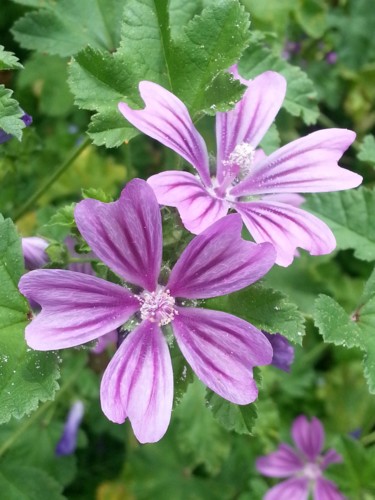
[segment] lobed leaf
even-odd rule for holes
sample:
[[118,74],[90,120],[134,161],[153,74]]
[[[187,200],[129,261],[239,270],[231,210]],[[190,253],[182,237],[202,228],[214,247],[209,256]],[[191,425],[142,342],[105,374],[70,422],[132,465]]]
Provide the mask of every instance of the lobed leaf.
[[375,191],[364,187],[357,188],[359,189],[338,192],[319,194],[314,194],[309,197],[303,207],[307,209],[327,223],[334,233],[337,241],[337,248],[341,250],[344,249],[353,249],[356,257],[363,260],[370,261],[375,260]]
[[22,69],[23,67],[16,56],[11,52],[5,50],[4,46],[0,45],[0,71],[7,70],[11,70]]
[[17,289],[18,282],[24,268],[20,242],[15,227],[9,219],[5,220],[0,218],[0,323],[1,327],[0,334],[0,423],[7,422],[12,416],[19,418],[37,408],[40,401],[52,399],[58,386],[56,380],[59,375],[55,353],[40,353],[27,348],[24,338],[24,330],[27,324],[29,311],[27,302]]
[[366,135],[360,147],[359,153],[358,154],[358,158],[362,161],[370,163],[373,166],[375,166],[375,139],[374,135],[369,134],[371,135]]
[[22,120],[23,113],[19,106],[18,102],[11,97],[13,92],[10,90],[5,88],[4,85],[0,85],[0,130],[4,131],[7,134],[14,136],[19,140],[21,140],[22,134],[22,130],[25,126],[25,124]]

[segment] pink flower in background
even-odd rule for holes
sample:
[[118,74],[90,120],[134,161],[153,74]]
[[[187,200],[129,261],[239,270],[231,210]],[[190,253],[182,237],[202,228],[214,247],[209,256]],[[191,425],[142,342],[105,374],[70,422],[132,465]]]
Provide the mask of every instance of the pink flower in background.
[[22,250],[24,258],[25,264],[26,269],[31,270],[40,268],[47,264],[49,258],[45,250],[50,245],[45,239],[38,237],[22,237],[21,240]]
[[225,113],[219,112],[216,116],[217,157],[215,166],[209,166],[209,156],[203,139],[196,129],[185,106],[176,96],[155,83],[144,81],[139,84],[140,93],[146,105],[143,110],[134,110],[124,103],[119,103],[119,109],[126,119],[141,131],[174,150],[196,169],[197,175],[181,171],[167,171],[150,177],[148,181],[152,187],[160,204],[176,207],[186,228],[193,233],[198,234],[223,217],[232,209],[238,212],[256,242],[271,242],[277,250],[276,263],[287,267],[293,260],[297,246],[307,250],[313,255],[329,254],[336,246],[335,238],[326,224],[316,217],[298,207],[304,199],[296,193],[336,191],[356,187],[361,183],[362,177],[338,166],[337,162],[355,138],[355,133],[345,129],[330,129],[318,131],[285,145],[267,157],[258,147],[282,105],[286,90],[286,80],[279,74],[268,70],[251,81],[240,79],[248,88],[233,110]]
[[262,277],[274,265],[275,253],[273,246],[268,243],[258,245],[241,239],[242,222],[239,215],[230,215],[218,221],[190,242],[174,266],[166,284],[159,282],[162,256],[162,230],[159,206],[151,187],[144,181],[136,179],[128,183],[117,202],[105,203],[90,199],[84,200],[77,205],[75,212],[76,223],[82,235],[99,258],[124,280],[134,286],[130,289],[83,273],[53,269],[32,271],[21,278],[19,287],[23,295],[41,304],[42,310],[26,328],[26,339],[29,346],[39,350],[53,350],[80,345],[98,338],[123,325],[134,315],[139,324],[123,341],[105,371],[101,385],[101,402],[103,411],[110,420],[120,423],[129,418],[136,436],[140,442],[155,442],[165,434],[170,420],[173,398],[173,382],[172,365],[167,342],[161,327],[170,325],[180,350],[198,377],[211,389],[224,398],[236,404],[248,404],[257,398],[257,390],[252,367],[269,364],[272,360],[272,347],[261,331],[245,321],[229,314],[195,307],[189,300],[220,296],[242,289]]
[[61,456],[69,455],[75,452],[77,444],[77,440],[79,428],[81,424],[84,414],[84,405],[82,401],[78,400],[71,406],[64,427],[63,432],[59,441],[56,446],[56,455]]
[[342,458],[335,450],[331,449],[324,454],[322,452],[325,436],[324,430],[320,421],[315,416],[310,421],[303,415],[296,418],[292,427],[292,435],[296,448],[292,447],[285,443],[280,444],[278,450],[265,456],[258,458],[256,462],[256,467],[259,472],[266,476],[280,478],[290,478],[269,489],[263,500],[307,500],[311,492],[314,500],[344,500],[345,498],[337,489],[336,485],[323,477],[323,472],[330,464],[341,462]]

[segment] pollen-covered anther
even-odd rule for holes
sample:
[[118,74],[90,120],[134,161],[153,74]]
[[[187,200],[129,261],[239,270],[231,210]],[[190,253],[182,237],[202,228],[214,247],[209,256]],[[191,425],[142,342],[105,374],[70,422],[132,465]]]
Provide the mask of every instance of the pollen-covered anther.
[[237,176],[239,180],[243,179],[249,174],[254,162],[255,156],[255,149],[250,143],[242,142],[236,146],[232,152],[229,156],[228,160],[224,161],[225,166],[232,166],[236,165],[239,169],[239,172]]
[[141,304],[140,312],[142,321],[147,319],[150,321],[156,323],[161,327],[170,323],[179,312],[174,307],[175,303],[175,299],[170,295],[170,291],[162,288],[153,292],[144,291],[141,295],[137,297]]

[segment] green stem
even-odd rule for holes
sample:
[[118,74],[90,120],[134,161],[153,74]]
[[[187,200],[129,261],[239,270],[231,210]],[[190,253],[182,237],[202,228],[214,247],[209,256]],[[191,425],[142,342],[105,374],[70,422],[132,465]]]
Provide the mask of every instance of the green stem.
[[81,153],[91,142],[89,138],[86,138],[78,147],[74,149],[68,157],[53,173],[28,200],[24,203],[16,213],[14,217],[14,221],[16,221],[22,217],[25,213],[33,207],[35,203],[49,188],[69,167]]
[[60,399],[62,395],[76,379],[82,369],[81,364],[79,367],[66,382],[58,393],[57,397],[52,401],[50,401],[44,404],[35,411],[32,416],[27,419],[2,445],[0,448],[0,459],[4,454],[18,439],[32,424],[36,421],[54,404]]
[[365,446],[371,444],[375,442],[375,432],[373,432],[365,436],[360,439],[361,443]]

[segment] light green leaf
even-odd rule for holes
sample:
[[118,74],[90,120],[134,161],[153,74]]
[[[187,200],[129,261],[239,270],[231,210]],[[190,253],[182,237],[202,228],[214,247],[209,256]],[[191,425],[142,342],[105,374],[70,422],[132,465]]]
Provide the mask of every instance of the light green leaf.
[[10,90],[5,88],[4,85],[0,85],[0,130],[2,129],[6,133],[14,136],[20,141],[22,137],[22,130],[25,126],[25,125],[21,118],[23,114],[22,110],[21,110],[17,101],[11,98],[13,92]]
[[20,465],[19,463],[6,462],[1,464],[0,471],[0,488],[2,497],[7,500],[41,500],[41,491],[44,498],[48,498],[48,500],[64,500],[65,497],[61,495],[62,488],[58,483],[43,471],[34,467]]
[[27,348],[24,338],[24,330],[27,324],[29,311],[26,301],[23,296],[19,293],[17,285],[24,268],[20,242],[15,227],[9,219],[5,220],[1,218],[0,223],[0,364],[0,423],[7,422],[12,416],[19,418],[37,408],[40,401],[45,401],[52,398],[58,386],[56,380],[59,374],[57,366],[56,357],[53,353],[40,353]]
[[326,222],[335,234],[338,249],[354,249],[354,254],[357,258],[369,261],[375,260],[375,191],[362,187],[358,189],[338,192],[311,195],[303,206],[305,208]]
[[327,28],[327,6],[324,0],[299,0],[296,11],[295,12],[297,20],[307,34],[314,38],[321,38]]
[[216,420],[225,428],[230,431],[234,431],[240,434],[252,434],[252,429],[257,418],[257,407],[255,403],[253,403],[246,405],[235,405],[225,400],[213,392],[208,389],[206,398],[207,400],[208,406],[211,410]]
[[[138,91],[138,85],[140,80],[150,80],[169,89],[184,101],[193,115],[203,112],[211,114],[229,109],[241,97],[244,87],[233,79],[227,72],[228,67],[238,59],[247,45],[249,20],[238,2],[231,0],[223,0],[204,9],[201,15],[195,17],[184,27],[174,31],[170,25],[166,0],[127,0],[121,34],[121,42],[117,52],[110,54],[94,47],[88,47],[75,57],[70,68],[69,84],[75,97],[75,102],[80,108],[96,111],[89,128],[89,134],[96,144],[111,147],[118,146],[134,137],[138,132],[126,122],[119,112],[117,106],[120,101],[124,101],[133,106],[143,107]],[[176,34],[171,39],[171,33]]]
[[0,45],[0,71],[5,70],[11,70],[22,69],[23,67],[21,63],[20,65],[18,58],[11,52],[5,50],[4,46]]
[[358,158],[362,161],[367,162],[375,166],[375,137],[372,135],[366,135],[360,147],[360,150],[358,154]]
[[244,319],[258,328],[273,333],[280,333],[295,343],[301,344],[304,331],[304,319],[302,315],[298,310],[296,305],[289,302],[286,296],[281,292],[255,284],[243,290],[226,296],[209,299],[204,302],[203,306],[210,309],[223,311],[234,315]]
[[[120,26],[124,4],[123,0],[82,0],[75,2],[68,0],[59,0],[49,3],[43,2],[43,6],[40,10],[28,12],[13,25],[12,33],[21,46],[27,49],[36,50],[40,52],[64,57],[75,54],[89,44],[95,48],[111,51],[118,47]],[[32,6],[36,6],[36,2],[32,2]]]
[[272,70],[280,73],[287,79],[287,91],[283,106],[289,113],[295,116],[300,116],[307,125],[316,123],[319,113],[317,105],[317,97],[313,82],[308,77],[299,67],[290,64],[271,52],[255,34],[253,41],[239,62],[239,73],[245,78],[253,78],[265,71]]
[[334,299],[324,295],[319,296],[315,303],[314,319],[325,341],[346,347],[357,347],[365,352],[364,365],[364,372],[369,386],[370,392],[375,393],[375,269],[365,287],[361,298],[355,311],[349,315]]
[[214,419],[212,413],[206,408],[204,400],[205,388],[197,379],[189,387],[174,415],[178,420],[177,432],[179,437],[178,444],[183,452],[192,454],[193,458],[193,466],[204,464],[212,474],[219,472],[223,461],[228,456],[230,448],[229,436]]

